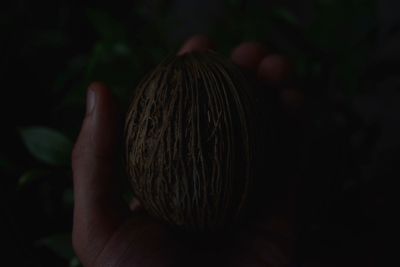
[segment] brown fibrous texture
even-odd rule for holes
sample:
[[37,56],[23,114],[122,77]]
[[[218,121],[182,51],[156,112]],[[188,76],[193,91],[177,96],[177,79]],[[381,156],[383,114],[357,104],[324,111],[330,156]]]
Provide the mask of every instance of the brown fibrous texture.
[[149,214],[170,224],[192,230],[218,229],[234,222],[239,218],[246,204],[252,179],[251,166],[253,150],[250,120],[250,102],[245,80],[233,64],[213,52],[197,52],[171,57],[163,62],[138,85],[126,118],[125,131],[127,171],[130,177],[134,193]]

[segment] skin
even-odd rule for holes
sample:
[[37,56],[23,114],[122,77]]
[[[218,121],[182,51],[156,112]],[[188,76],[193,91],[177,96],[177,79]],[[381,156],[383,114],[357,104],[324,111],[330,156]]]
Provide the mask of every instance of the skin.
[[[74,148],[72,158],[75,199],[73,226],[73,246],[84,267],[110,266],[114,267],[137,266],[273,266],[285,266],[291,261],[291,246],[293,241],[291,207],[283,207],[281,213],[268,220],[257,220],[230,234],[229,238],[223,237],[213,241],[205,239],[191,242],[179,236],[166,226],[149,217],[141,208],[139,201],[135,200],[129,206],[123,201],[120,186],[116,180],[115,162],[120,130],[118,122],[117,109],[109,90],[105,85],[95,82],[89,87],[87,97],[87,112],[78,138]],[[248,42],[239,45],[232,53],[232,61],[248,72],[252,72],[263,82],[278,83],[288,77],[290,68],[286,59],[278,55],[271,55],[260,43]],[[212,42],[205,36],[194,36],[184,44],[178,54],[215,48]],[[281,94],[283,104],[288,94],[283,87]],[[301,95],[301,93],[289,87],[288,91]]]

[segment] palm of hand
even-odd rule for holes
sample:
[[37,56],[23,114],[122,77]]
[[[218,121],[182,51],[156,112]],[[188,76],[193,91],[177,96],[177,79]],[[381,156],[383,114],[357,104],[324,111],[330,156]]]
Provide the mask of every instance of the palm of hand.
[[[74,149],[73,162],[75,201],[73,235],[73,243],[75,251],[85,267],[112,266],[118,267],[131,266],[287,266],[289,259],[289,253],[290,237],[284,237],[289,228],[284,226],[287,222],[274,223],[274,221],[259,220],[231,233],[223,238],[205,238],[201,240],[191,241],[179,236],[166,226],[154,220],[141,211],[136,209],[130,212],[119,197],[121,195],[117,184],[113,179],[114,170],[113,161],[118,134],[116,119],[116,110],[109,91],[103,85],[96,83],[89,88],[88,95],[87,112],[80,135]],[[268,73],[271,63],[271,56],[267,57],[265,51],[259,44],[243,44],[233,53],[233,60],[242,67],[251,70],[258,69],[259,76],[268,79],[282,75],[284,71],[272,73]],[[210,42],[203,37],[196,37],[191,39],[185,44],[180,53],[184,53],[192,50],[201,50],[210,48]]]
[[268,234],[263,235],[263,231],[268,232],[266,229],[259,229],[247,230],[230,237],[229,240],[224,239],[221,243],[215,244],[205,240],[199,241],[194,244],[185,240],[180,239],[165,227],[153,221],[142,214],[127,220],[113,234],[96,260],[93,266],[286,266],[288,263],[288,255],[282,254],[282,247],[278,246],[275,240],[271,242],[271,238]]

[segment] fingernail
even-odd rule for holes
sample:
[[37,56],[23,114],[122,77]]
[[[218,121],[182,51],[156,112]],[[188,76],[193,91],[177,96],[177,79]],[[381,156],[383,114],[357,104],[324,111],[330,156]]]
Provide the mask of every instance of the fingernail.
[[87,94],[86,115],[86,116],[90,115],[93,111],[95,106],[96,98],[96,94],[93,89],[89,89]]

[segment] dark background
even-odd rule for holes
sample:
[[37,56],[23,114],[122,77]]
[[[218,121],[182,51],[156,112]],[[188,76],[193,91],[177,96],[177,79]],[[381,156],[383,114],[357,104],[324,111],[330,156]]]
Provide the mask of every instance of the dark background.
[[214,39],[221,53],[227,56],[233,47],[241,41],[254,40],[262,42],[272,51],[283,53],[293,60],[298,84],[306,96],[306,125],[285,137],[291,140],[294,135],[299,144],[294,157],[288,156],[287,167],[298,169],[303,178],[299,212],[298,266],[383,266],[389,258],[391,250],[389,244],[394,228],[389,203],[394,203],[394,179],[400,177],[400,75],[400,28],[400,1],[379,0],[235,1],[217,1],[153,0],[122,3],[111,1],[20,1],[3,1],[0,5],[0,118],[1,224],[6,255],[1,261],[11,266],[79,266],[70,244],[73,198],[69,157],[72,145],[78,133],[84,110],[86,88],[92,80],[102,80],[110,86],[124,112],[134,88],[143,75],[169,54],[174,52],[185,39],[193,34],[206,33]]

